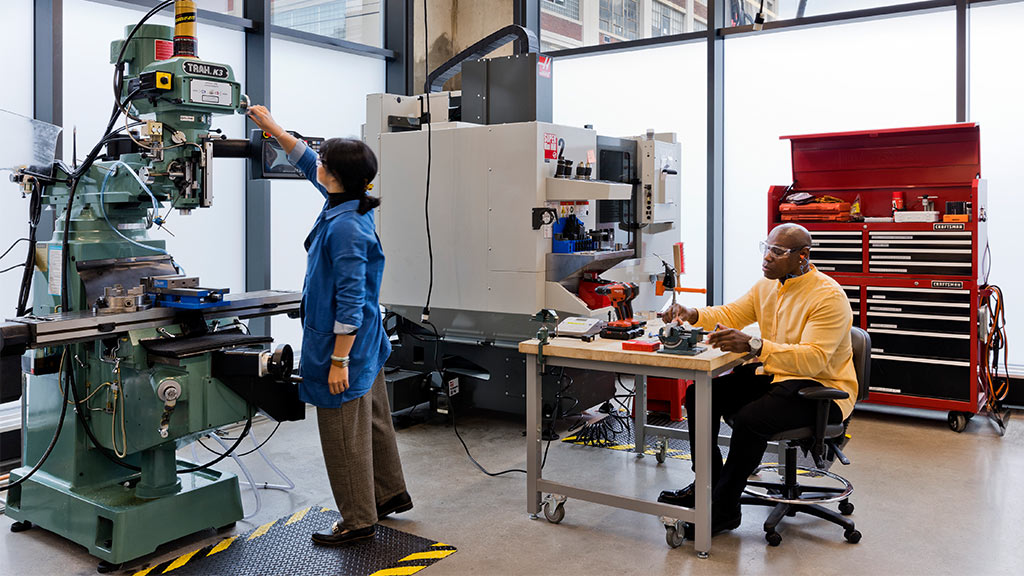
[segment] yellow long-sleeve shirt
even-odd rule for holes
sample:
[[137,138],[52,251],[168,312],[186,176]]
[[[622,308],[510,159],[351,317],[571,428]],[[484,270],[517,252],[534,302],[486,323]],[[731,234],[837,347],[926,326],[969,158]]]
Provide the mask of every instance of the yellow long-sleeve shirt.
[[775,382],[793,379],[809,379],[849,393],[849,399],[836,401],[846,419],[852,411],[856,401],[858,387],[852,357],[851,337],[852,311],[847,297],[837,282],[812,266],[809,272],[784,282],[762,278],[742,297],[728,305],[698,309],[698,326],[710,331],[718,324],[732,328],[741,329],[755,322],[759,324],[763,346],[759,357],[765,373],[774,375]]

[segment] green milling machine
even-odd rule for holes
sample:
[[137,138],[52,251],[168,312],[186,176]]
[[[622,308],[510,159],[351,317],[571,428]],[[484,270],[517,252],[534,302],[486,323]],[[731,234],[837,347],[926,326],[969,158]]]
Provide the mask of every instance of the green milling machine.
[[[209,467],[223,458],[202,466],[179,458],[175,453],[212,429],[244,421],[246,426],[231,450],[238,446],[260,411],[276,421],[301,420],[305,415],[292,374],[293,354],[288,345],[271,350],[272,338],[249,334],[242,320],[284,313],[298,314],[299,293],[268,290],[241,294],[201,287],[197,278],[184,277],[162,241],[149,238],[148,230],[163,223],[161,209],[188,211],[213,206],[213,157],[248,157],[248,141],[229,140],[210,128],[214,115],[244,113],[248,103],[229,66],[197,59],[194,2],[177,0],[174,28],[144,23],[172,1],[162,3],[111,45],[111,61],[115,66],[115,107],[103,138],[80,165],[22,166],[12,177],[32,199],[29,218],[38,223],[41,206],[52,205],[58,215],[52,240],[33,245],[17,317],[0,325],[0,389],[7,398],[22,396],[22,466],[11,472],[5,514],[15,520],[14,532],[37,526],[84,546],[105,571],[154,551],[160,545],[204,529],[227,527],[243,517],[238,477]],[[31,281],[31,312],[26,308]]]

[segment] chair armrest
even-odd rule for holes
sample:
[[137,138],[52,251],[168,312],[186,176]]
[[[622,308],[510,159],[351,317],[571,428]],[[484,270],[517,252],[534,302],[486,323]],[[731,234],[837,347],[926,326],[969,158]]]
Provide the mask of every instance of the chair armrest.
[[798,395],[803,398],[813,400],[840,400],[850,398],[847,392],[837,389],[824,386],[809,387],[798,390]]

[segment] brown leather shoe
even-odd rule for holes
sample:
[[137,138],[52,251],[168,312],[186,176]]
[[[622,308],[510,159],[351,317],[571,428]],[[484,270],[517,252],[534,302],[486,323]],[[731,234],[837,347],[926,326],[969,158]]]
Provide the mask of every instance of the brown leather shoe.
[[372,525],[367,527],[353,530],[345,531],[339,522],[335,522],[328,531],[317,532],[312,534],[312,539],[315,544],[327,546],[339,546],[366,539],[373,538],[375,534],[376,525]]
[[404,491],[384,502],[376,506],[378,520],[383,518],[391,514],[398,514],[409,510],[413,508],[413,504],[411,498],[408,493]]

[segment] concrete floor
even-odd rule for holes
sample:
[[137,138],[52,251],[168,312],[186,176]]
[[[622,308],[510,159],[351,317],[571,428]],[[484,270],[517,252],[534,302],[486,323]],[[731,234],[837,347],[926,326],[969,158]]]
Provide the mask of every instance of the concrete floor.
[[[438,422],[419,424],[399,431],[398,438],[414,510],[384,522],[392,527],[459,547],[459,552],[422,573],[429,575],[550,574],[964,574],[1019,574],[1024,555],[1017,532],[1024,515],[1024,492],[1014,489],[1024,476],[1024,421],[1012,421],[1005,437],[1000,438],[984,418],[976,418],[962,435],[948,430],[943,414],[914,415],[858,411],[850,427],[852,439],[846,451],[854,465],[835,469],[854,483],[855,521],[864,538],[858,545],[846,544],[838,527],[808,517],[786,519],[780,548],[767,547],[760,527],[767,509],[747,509],[740,530],[714,537],[711,558],[699,561],[688,542],[674,551],[666,546],[663,529],[656,518],[572,500],[566,504],[566,519],[559,525],[529,519],[525,511],[525,479],[520,473],[491,479],[474,469],[450,427]],[[652,499],[662,488],[683,486],[693,478],[686,461],[672,460],[661,466],[651,457],[638,460],[628,453],[553,443],[544,476]],[[313,504],[334,507],[320,453],[314,414],[303,422],[285,424],[264,450],[298,484],[293,492],[262,491],[263,508],[255,517],[238,523],[233,531],[239,534]],[[0,574],[95,574],[96,561],[81,548],[38,529],[17,535],[7,531],[11,520],[0,517]],[[524,425],[516,418],[466,414],[459,428],[476,457],[491,470],[525,466]],[[209,532],[166,545],[130,568],[156,564],[224,537]],[[256,455],[246,457],[259,480],[274,481]],[[251,493],[243,494],[248,513],[255,505]],[[263,438],[272,427],[264,422],[255,429]]]

